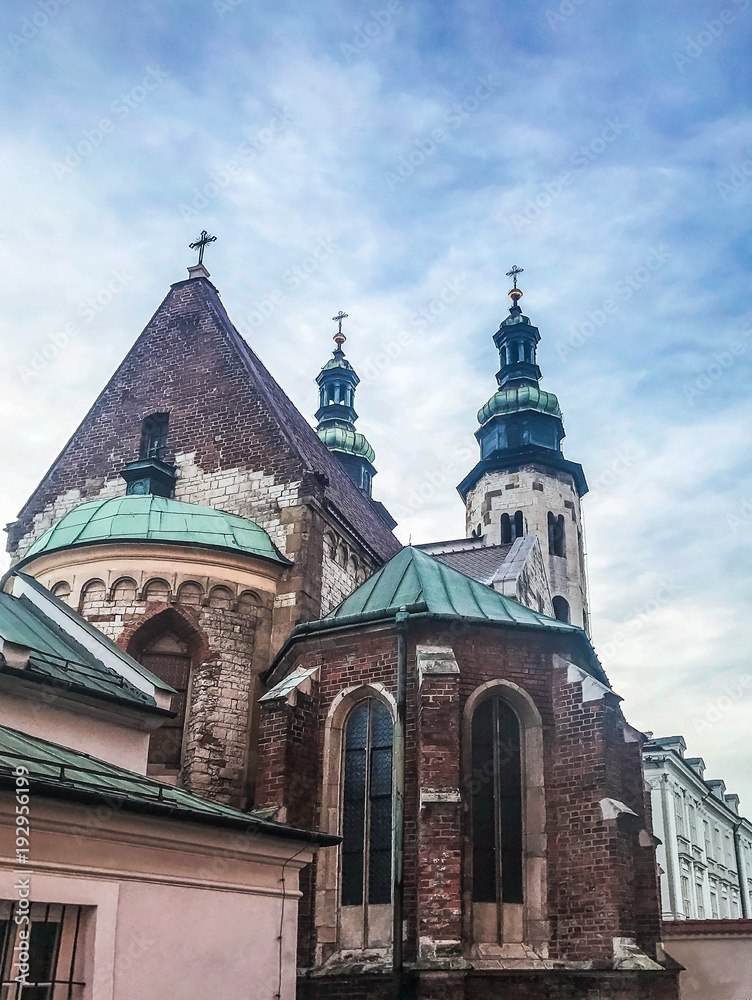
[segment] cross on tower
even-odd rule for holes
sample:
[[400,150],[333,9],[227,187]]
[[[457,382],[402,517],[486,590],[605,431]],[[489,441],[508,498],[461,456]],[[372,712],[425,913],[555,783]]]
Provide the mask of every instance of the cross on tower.
[[340,310],[338,314],[332,318],[334,322],[338,322],[338,334],[342,334],[342,319],[348,318],[348,314],[347,314]]
[[523,273],[524,269],[520,268],[515,264],[510,271],[505,273],[508,276],[513,277],[514,285],[514,289],[517,289],[517,274]]
[[200,235],[199,239],[189,245],[189,248],[194,250],[198,249],[199,253],[198,262],[200,266],[203,262],[203,258],[205,247],[209,244],[216,241],[218,237],[208,235],[207,231],[203,230]]
[[334,322],[338,322],[338,331],[333,338],[337,346],[337,350],[341,351],[341,345],[346,341],[346,337],[342,332],[342,323],[343,319],[348,318],[348,314],[344,313],[341,309],[338,314],[332,318]]

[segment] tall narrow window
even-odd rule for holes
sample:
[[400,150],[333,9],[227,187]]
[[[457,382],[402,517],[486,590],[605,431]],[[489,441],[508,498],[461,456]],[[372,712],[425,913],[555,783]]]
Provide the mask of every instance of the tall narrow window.
[[548,519],[549,555],[566,556],[565,541],[565,522],[563,514],[556,516],[549,510]]
[[392,757],[393,725],[390,713],[384,705],[369,697],[352,709],[347,720],[345,737],[344,770],[342,869],[342,905],[356,906],[391,903],[392,882]]
[[472,811],[473,877],[473,901],[480,903],[523,903],[522,806],[520,725],[515,712],[500,698],[491,698],[482,702],[474,713],[472,723],[472,770],[473,780]]
[[165,455],[169,417],[169,413],[155,413],[143,419],[140,452],[141,460],[152,459],[162,461]]
[[501,544],[508,544],[512,542],[512,529],[510,517],[508,513],[503,513],[501,516]]
[[517,510],[514,515],[514,538],[520,538],[524,533],[524,520],[522,511]]

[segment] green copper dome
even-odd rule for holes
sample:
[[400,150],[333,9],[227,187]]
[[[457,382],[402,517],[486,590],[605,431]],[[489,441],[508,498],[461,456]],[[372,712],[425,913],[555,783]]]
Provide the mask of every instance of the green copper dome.
[[117,541],[160,542],[219,548],[257,556],[288,566],[288,560],[279,553],[267,533],[254,522],[240,516],[201,505],[184,503],[148,494],[92,500],[75,507],[35,542],[26,555],[24,562],[33,556],[70,547]]
[[340,368],[347,369],[352,371],[352,366],[344,356],[342,352],[338,351],[323,367],[321,371],[325,371]]
[[333,452],[339,452],[364,458],[368,462],[373,464],[376,453],[363,434],[350,429],[330,425],[321,427],[317,431],[320,440]]
[[556,396],[533,385],[523,385],[501,389],[478,411],[477,418],[480,424],[484,426],[493,416],[528,410],[533,410],[551,415],[560,418],[562,416]]

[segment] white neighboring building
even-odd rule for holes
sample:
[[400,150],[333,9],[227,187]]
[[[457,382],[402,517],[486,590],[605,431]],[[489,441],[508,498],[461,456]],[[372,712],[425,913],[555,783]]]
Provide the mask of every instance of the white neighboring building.
[[651,739],[643,748],[645,774],[651,788],[654,833],[663,842],[656,851],[660,869],[663,920],[748,918],[752,916],[752,822],[739,814],[739,796],[726,792],[723,780],[704,780],[705,763],[701,758],[685,758],[686,743],[681,736]]

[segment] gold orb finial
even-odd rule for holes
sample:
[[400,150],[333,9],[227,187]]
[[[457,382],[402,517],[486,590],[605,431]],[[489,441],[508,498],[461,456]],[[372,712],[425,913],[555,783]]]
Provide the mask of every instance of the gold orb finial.
[[341,349],[341,345],[346,341],[346,337],[342,332],[342,323],[343,319],[348,318],[348,314],[341,310],[340,310],[338,314],[332,318],[334,322],[338,322],[338,330],[333,338],[337,346],[337,349]]

